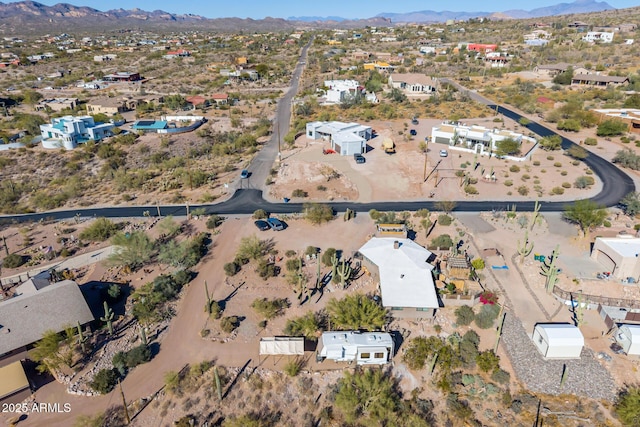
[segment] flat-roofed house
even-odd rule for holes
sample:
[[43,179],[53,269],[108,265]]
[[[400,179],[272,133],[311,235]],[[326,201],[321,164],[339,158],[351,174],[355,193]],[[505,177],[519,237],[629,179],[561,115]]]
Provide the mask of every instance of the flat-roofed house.
[[593,246],[591,254],[591,258],[599,262],[607,272],[610,272],[613,277],[617,279],[626,279],[630,277],[637,282],[640,277],[640,238],[629,237],[615,237],[609,238],[597,237]]
[[366,152],[366,142],[372,138],[372,128],[369,126],[361,125],[357,123],[347,123],[334,121],[328,122],[319,122],[309,122],[306,126],[306,137],[316,140],[321,139],[330,141],[332,149],[344,156],[356,154],[361,154]]

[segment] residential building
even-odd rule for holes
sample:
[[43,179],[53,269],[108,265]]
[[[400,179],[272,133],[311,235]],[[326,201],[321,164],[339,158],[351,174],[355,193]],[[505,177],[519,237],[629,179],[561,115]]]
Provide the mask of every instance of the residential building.
[[432,271],[434,267],[430,262],[435,261],[435,255],[426,249],[409,239],[389,237],[373,237],[358,250],[368,264],[369,269],[373,271],[378,270],[379,284],[383,306],[390,309],[393,316],[398,317],[422,318],[431,317],[440,304],[437,294]]
[[389,333],[379,332],[340,331],[334,332],[328,331],[322,334],[319,344],[321,348],[317,355],[318,361],[331,360],[338,362],[356,362],[357,365],[381,365],[390,362],[395,350],[393,339]]
[[624,352],[628,355],[640,355],[640,325],[628,324],[624,324],[619,326],[617,331],[614,337],[616,341],[622,348]]
[[574,74],[571,83],[573,85],[580,85],[607,86],[618,86],[629,83],[629,78],[622,76],[609,76],[597,74]]
[[468,44],[467,45],[467,50],[476,52],[485,53],[494,52],[498,49],[496,44],[486,44],[474,43],[470,43]]
[[545,75],[550,77],[554,77],[561,73],[565,72],[571,65],[567,63],[558,63],[556,64],[550,64],[538,65],[534,67],[533,71],[539,74]]
[[117,58],[117,55],[115,54],[107,54],[103,55],[95,55],[93,58],[94,62],[102,62],[109,61],[113,60]]
[[363,86],[360,86],[358,81],[354,80],[328,80],[324,82],[324,86],[327,88],[325,94],[326,102],[329,103],[340,104],[345,101],[351,99],[359,94],[364,94],[365,91]]
[[507,66],[510,61],[509,55],[505,53],[496,52],[492,52],[485,55],[484,61],[485,65],[494,68],[503,68]]
[[373,70],[384,72],[391,70],[395,68],[388,63],[386,62],[376,61],[372,63],[365,63],[363,66],[364,70],[368,71]]
[[212,101],[217,105],[224,105],[228,104],[228,94],[224,93],[216,93],[211,96]]
[[590,111],[592,111],[603,116],[604,119],[611,119],[613,118],[628,123],[628,132],[633,132],[640,133],[640,109],[594,109]]
[[124,98],[108,97],[103,97],[99,98],[94,98],[87,101],[86,106],[88,115],[105,114],[110,116],[135,109],[137,103],[133,102]]
[[496,148],[498,142],[509,138],[521,143],[524,135],[507,130],[495,129],[489,129],[482,126],[469,126],[445,122],[438,126],[432,127],[431,138],[431,142],[453,146],[461,146],[465,148],[474,150],[477,154],[491,154]]
[[325,121],[319,121],[317,122],[309,122],[306,126],[306,136],[311,139],[318,140],[329,140],[331,144],[331,149],[344,156],[356,154],[362,154],[366,152],[366,143],[372,138],[372,127],[361,125],[357,123],[346,123],[334,121],[329,122]]
[[632,278],[634,282],[640,282],[640,238],[633,237],[629,235],[620,235],[622,236],[609,238],[597,237],[593,246],[591,253],[591,258],[599,262],[608,273],[609,271],[614,278],[625,280],[628,278]]
[[110,74],[103,76],[103,80],[107,82],[130,82],[142,80],[142,79],[139,73],[118,72],[116,73]]
[[47,110],[58,112],[67,109],[75,109],[78,104],[78,98],[54,98],[52,99],[43,99],[38,102],[35,107],[36,111]]
[[200,108],[205,108],[209,106],[210,104],[208,99],[203,96],[197,95],[195,96],[190,96],[185,98],[185,101],[192,106],[193,109]]
[[76,148],[78,144],[90,141],[99,141],[106,137],[111,136],[114,125],[113,123],[96,124],[92,116],[81,116],[77,117],[71,116],[65,116],[58,118],[53,118],[51,124],[40,125],[43,148],[55,149],[62,148],[69,150]]
[[593,32],[587,32],[587,34],[581,38],[582,40],[590,43],[611,43],[613,40],[614,32],[601,32],[591,31]]
[[168,59],[179,57],[187,57],[191,56],[191,52],[187,50],[181,49],[177,49],[179,50],[171,51],[167,52],[163,57],[163,58]]
[[437,80],[423,74],[417,73],[391,73],[388,80],[388,83],[391,87],[401,89],[406,95],[428,94],[435,93],[437,86]]

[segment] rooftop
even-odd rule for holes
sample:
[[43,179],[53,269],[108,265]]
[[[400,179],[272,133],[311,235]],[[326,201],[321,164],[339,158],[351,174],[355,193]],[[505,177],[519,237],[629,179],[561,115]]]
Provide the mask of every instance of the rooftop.
[[539,330],[541,334],[546,337],[550,346],[556,345],[560,346],[573,345],[584,345],[584,338],[579,328],[570,324],[565,324],[555,323],[553,324],[538,324],[534,327]]
[[599,240],[618,254],[623,257],[627,258],[638,257],[638,254],[640,254],[640,238],[621,238],[617,237],[607,238],[598,237],[597,240]]

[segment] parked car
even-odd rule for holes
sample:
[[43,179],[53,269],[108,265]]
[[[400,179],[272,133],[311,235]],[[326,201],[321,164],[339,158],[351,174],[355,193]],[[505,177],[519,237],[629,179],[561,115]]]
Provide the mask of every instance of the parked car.
[[448,154],[447,150],[442,149],[439,153],[440,157],[447,157],[448,155]]
[[414,117],[415,118],[413,118],[411,123],[414,125],[418,125],[419,123],[418,119]]
[[248,170],[244,169],[241,172],[240,177],[241,179],[245,179],[249,177],[249,173]]
[[354,158],[355,162],[359,164],[363,163],[367,162],[366,161],[365,157],[358,153],[356,153],[355,155],[354,153]]
[[260,230],[263,231],[269,230],[271,228],[268,222],[263,220],[258,220],[254,222],[255,226]]
[[411,129],[410,131],[410,135],[415,136],[417,135],[417,131],[415,129]]
[[279,220],[275,218],[268,218],[267,221],[272,230],[276,231],[280,231],[284,229],[284,224]]

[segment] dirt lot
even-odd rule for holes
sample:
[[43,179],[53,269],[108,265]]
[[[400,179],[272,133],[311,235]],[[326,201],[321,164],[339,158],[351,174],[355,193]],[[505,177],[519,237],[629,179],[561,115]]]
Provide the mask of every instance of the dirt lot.
[[[530,161],[519,162],[483,157],[478,158],[479,166],[474,169],[474,155],[449,149],[448,158],[439,157],[439,150],[449,148],[438,144],[429,144],[425,169],[425,158],[419,149],[419,143],[431,134],[431,128],[440,124],[440,120],[420,119],[419,124],[414,126],[408,121],[376,121],[368,123],[379,135],[370,141],[365,155],[366,163],[357,165],[352,157],[335,154],[323,155],[323,149],[330,148],[329,142],[309,139],[304,135],[297,139],[294,149],[283,152],[283,161],[267,196],[272,200],[280,200],[285,197],[291,198],[293,190],[299,189],[308,193],[308,200],[350,200],[364,202],[402,200],[425,200],[432,192],[435,200],[530,200],[535,197],[541,200],[557,201],[588,197],[598,193],[600,186],[598,180],[593,174],[596,183],[588,189],[579,189],[572,186],[577,177],[589,174],[588,168],[582,163],[563,155],[561,151],[547,152],[536,148]],[[478,182],[472,185],[477,189],[478,195],[467,195],[462,187],[461,178],[455,175],[458,170],[469,172],[471,177]],[[392,155],[385,154],[381,147],[381,142],[386,136],[395,142],[397,153]],[[463,120],[467,124],[476,124],[491,128],[497,126],[491,118]],[[507,120],[504,128],[527,134],[526,128]],[[486,180],[482,177],[490,174],[493,169],[497,179],[494,183]],[[416,136],[409,138],[408,128],[417,130]],[[561,195],[552,192],[553,187],[560,187]],[[326,170],[337,172],[332,177]],[[425,170],[428,179],[424,183]]]

